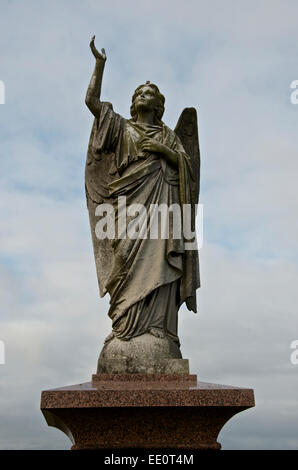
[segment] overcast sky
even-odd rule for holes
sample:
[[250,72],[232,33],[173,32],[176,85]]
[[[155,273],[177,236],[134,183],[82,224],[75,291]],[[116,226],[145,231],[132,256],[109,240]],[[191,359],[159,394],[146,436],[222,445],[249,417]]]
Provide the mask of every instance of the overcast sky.
[[97,48],[106,47],[107,59],[102,91],[103,100],[112,102],[117,112],[128,118],[132,93],[139,84],[149,80],[157,84],[166,98],[164,120],[173,129],[183,108],[193,106],[198,110],[202,166],[200,202],[204,205],[204,244],[200,253],[202,287],[198,293],[199,314],[195,315],[182,306],[179,316],[179,333],[184,357],[189,358],[191,370],[203,381],[254,388],[257,406],[232,418],[220,432],[219,441],[225,449],[298,449],[298,366],[290,363],[290,343],[298,338],[298,225],[297,214],[298,106],[291,103],[291,82],[298,79],[298,4],[296,0],[188,0],[183,4],[177,0],[126,1],[76,0],[1,0],[0,31],[0,77],[6,88],[5,104],[0,106],[0,337],[6,347],[6,365],[0,365],[0,449],[69,449],[69,439],[57,429],[48,428],[39,408],[41,390],[89,381],[96,368],[97,358],[112,325],[107,315],[108,298],[99,298],[84,190],[84,167],[92,117],[83,100],[95,64],[89,48],[90,37],[95,33]]

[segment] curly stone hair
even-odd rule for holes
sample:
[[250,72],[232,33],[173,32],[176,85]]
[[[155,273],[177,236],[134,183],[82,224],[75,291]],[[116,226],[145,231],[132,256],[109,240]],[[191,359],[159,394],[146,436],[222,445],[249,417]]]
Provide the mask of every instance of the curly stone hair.
[[154,90],[156,95],[158,99],[158,103],[156,109],[156,117],[160,122],[164,112],[165,108],[164,103],[165,103],[165,99],[164,95],[161,94],[157,86],[149,81],[146,81],[146,83],[139,86],[138,86],[133,95],[132,100],[132,104],[130,108],[130,113],[131,115],[133,120],[136,121],[137,117],[137,115],[135,105],[135,101],[136,97],[140,94],[141,90],[144,86],[148,86]]

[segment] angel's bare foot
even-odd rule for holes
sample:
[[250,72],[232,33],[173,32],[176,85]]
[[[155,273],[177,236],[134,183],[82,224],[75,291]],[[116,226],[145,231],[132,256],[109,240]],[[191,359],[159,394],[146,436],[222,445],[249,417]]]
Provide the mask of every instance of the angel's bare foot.
[[160,329],[156,328],[153,327],[148,330],[149,333],[156,337],[160,338],[164,338],[165,336],[164,332]]

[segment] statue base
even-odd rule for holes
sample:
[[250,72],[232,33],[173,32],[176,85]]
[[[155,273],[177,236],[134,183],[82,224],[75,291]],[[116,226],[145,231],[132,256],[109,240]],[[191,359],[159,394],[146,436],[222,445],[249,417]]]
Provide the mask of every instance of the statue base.
[[221,445],[217,441],[217,436],[226,422],[237,413],[254,406],[254,390],[222,385],[198,382],[196,375],[168,374],[95,374],[91,382],[44,391],[41,398],[41,410],[49,426],[56,427],[68,435],[73,445],[72,450],[97,449],[145,448],[156,449],[220,449]]
[[189,361],[186,359],[182,359],[182,357],[179,345],[167,336],[157,337],[149,333],[132,338],[128,341],[121,340],[115,337],[105,343],[98,360],[97,369],[97,374],[139,374],[189,374]]

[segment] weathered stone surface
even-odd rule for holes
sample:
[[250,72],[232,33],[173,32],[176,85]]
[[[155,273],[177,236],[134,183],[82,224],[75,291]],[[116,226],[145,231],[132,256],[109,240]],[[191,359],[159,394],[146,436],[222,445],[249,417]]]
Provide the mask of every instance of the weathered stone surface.
[[129,373],[134,374],[138,373],[155,374],[189,374],[189,364],[187,359],[182,359],[181,353],[180,349],[176,343],[167,337],[160,338],[147,333],[127,341],[122,341],[115,337],[104,345],[98,360],[97,373],[118,374],[122,374]]
[[[197,115],[195,108],[184,108],[174,131],[170,129],[162,120],[165,98],[154,83],[147,81],[136,88],[130,105],[131,119],[127,119],[114,112],[112,104],[101,100],[102,81],[107,54],[98,51],[92,38],[90,46],[95,59],[95,65],[86,96],[86,104],[94,117],[88,148],[85,175],[86,194],[99,287],[102,296],[108,293],[110,297],[109,315],[112,321],[112,333],[119,339],[128,341],[152,331],[173,338],[178,342],[178,312],[183,303],[191,311],[197,312],[196,291],[200,285],[198,250],[195,241],[195,205],[198,201],[200,183],[200,158]],[[156,371],[168,371],[167,367],[156,364]],[[123,370],[123,362],[121,358],[116,370]],[[136,364],[130,370],[138,372],[140,365]],[[109,207],[109,217],[102,216]]]

